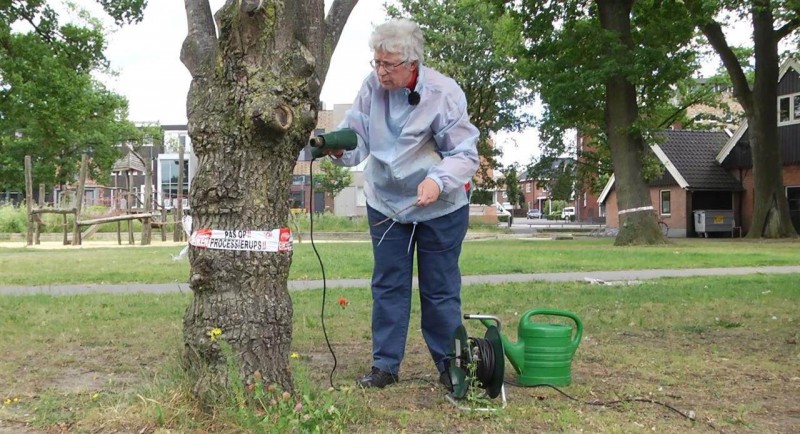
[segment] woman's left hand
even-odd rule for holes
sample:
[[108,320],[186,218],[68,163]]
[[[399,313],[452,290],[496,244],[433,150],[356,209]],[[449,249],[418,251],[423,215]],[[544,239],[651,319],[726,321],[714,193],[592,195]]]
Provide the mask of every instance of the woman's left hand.
[[432,178],[425,178],[418,186],[417,192],[418,196],[416,205],[420,207],[424,207],[437,201],[440,194],[440,190],[438,185]]

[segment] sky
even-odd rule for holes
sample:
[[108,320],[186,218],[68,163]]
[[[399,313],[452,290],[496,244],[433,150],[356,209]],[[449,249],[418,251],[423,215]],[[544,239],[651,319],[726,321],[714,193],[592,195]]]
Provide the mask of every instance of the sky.
[[[129,104],[129,119],[135,122],[157,123],[165,125],[186,123],[186,95],[192,78],[180,60],[180,49],[187,32],[184,4],[179,0],[150,0],[141,23],[120,28],[109,23],[110,36],[106,54],[116,75],[100,77],[104,83],[116,92],[127,97]],[[351,104],[363,80],[370,72],[369,61],[373,56],[366,42],[374,26],[385,21],[384,0],[361,0],[354,9],[344,29],[333,58],[321,95],[326,108],[330,109],[335,104]],[[520,133],[501,133],[494,137],[496,146],[504,152],[499,161],[505,165],[516,163],[524,166],[540,153],[537,130],[530,129]],[[76,0],[77,4],[88,9],[98,16],[103,13],[94,0]],[[210,0],[211,9],[215,11],[224,4],[224,0]],[[333,0],[325,0],[326,8]],[[714,72],[712,68],[704,73]]]
[[[150,0],[141,23],[116,28],[111,22],[108,28],[111,32],[106,54],[116,75],[99,77],[105,84],[116,92],[127,97],[129,104],[129,120],[136,122],[158,123],[162,125],[186,124],[186,97],[191,79],[190,75],[180,60],[180,49],[187,32],[184,4],[178,0]],[[368,46],[368,38],[374,26],[384,22],[386,18],[382,0],[361,0],[355,7],[344,29],[334,54],[321,96],[326,108],[330,109],[335,104],[351,104],[363,80],[371,70],[369,64],[372,54]],[[530,130],[520,134],[502,134],[494,139],[504,151],[503,164],[529,161],[532,155],[538,152],[538,143],[536,131]],[[78,4],[100,15],[99,9],[93,0],[77,0]],[[224,0],[209,0],[214,12],[224,4]],[[332,0],[325,0],[327,8]]]

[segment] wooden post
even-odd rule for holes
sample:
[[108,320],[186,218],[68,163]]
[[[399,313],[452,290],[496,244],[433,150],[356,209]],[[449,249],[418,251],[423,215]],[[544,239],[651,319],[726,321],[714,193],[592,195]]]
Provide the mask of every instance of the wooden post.
[[162,242],[166,242],[166,233],[167,213],[166,209],[163,205],[160,210],[161,214],[161,226],[160,224],[161,232],[161,236]]
[[[35,245],[40,245],[40,239],[41,229],[44,224],[39,214],[35,220],[35,232],[34,241]],[[45,184],[40,182],[39,186],[38,205],[39,210],[45,207]]]
[[40,234],[43,223],[40,215],[36,215],[33,219],[34,231],[34,244],[36,245],[40,245]]
[[67,217],[67,213],[63,213],[62,216],[63,226],[62,224],[63,240],[63,245],[68,245],[69,241],[68,240]]
[[[133,207],[133,176],[132,171],[129,170],[127,173],[127,184],[128,189],[127,200],[127,214],[131,214]],[[129,244],[134,244],[133,225],[133,220],[128,220],[127,224],[128,234],[128,238]]]
[[[140,159],[143,164],[145,170],[144,201],[144,212],[150,214],[151,214],[153,209],[152,192],[152,161],[149,157],[145,160],[141,155]],[[142,228],[141,245],[151,245],[152,231],[151,218],[145,218],[142,222]]]
[[117,237],[118,245],[121,245],[121,221],[117,221]]
[[177,203],[173,208],[175,211],[175,221],[173,239],[176,243],[184,240],[184,230],[182,226],[183,210],[182,204],[183,196],[184,170],[185,144],[180,142],[178,150],[178,180],[177,199]]
[[74,224],[72,245],[81,245],[81,236],[80,227],[78,224],[82,210],[82,204],[84,196],[85,184],[88,166],[88,156],[84,153],[82,156],[81,167],[75,201],[75,209],[76,211]]
[[34,223],[32,217],[32,203],[33,199],[32,194],[32,169],[31,156],[26,155],[24,159],[26,195],[27,221],[27,232],[26,241],[27,245],[33,245],[33,225]]
[[112,191],[112,197],[113,209],[118,211],[119,213],[120,195],[120,191],[118,187],[118,175],[113,175],[114,183],[114,188]]

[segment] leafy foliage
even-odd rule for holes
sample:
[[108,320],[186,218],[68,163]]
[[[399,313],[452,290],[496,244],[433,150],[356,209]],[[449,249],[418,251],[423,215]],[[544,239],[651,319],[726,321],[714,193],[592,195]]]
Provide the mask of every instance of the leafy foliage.
[[509,202],[513,205],[520,205],[525,203],[524,195],[520,186],[518,171],[518,165],[511,165],[503,171],[504,179],[503,183],[505,184],[506,194]]
[[[543,145],[541,162],[531,168],[530,174],[537,179],[553,179],[565,173],[552,163],[565,155],[576,155],[578,159],[577,172],[570,175],[592,184],[598,174],[607,179],[613,169],[606,139],[604,110],[606,105],[605,82],[615,74],[621,74],[635,85],[640,116],[633,127],[644,135],[667,126],[685,112],[686,104],[676,97],[675,84],[688,79],[698,65],[696,46],[692,44],[693,26],[686,12],[670,2],[656,1],[638,1],[634,3],[632,18],[633,56],[629,55],[613,32],[602,30],[595,1],[579,1],[549,2],[523,1],[520,11],[529,48],[528,74],[536,81],[544,106],[544,113],[538,125]],[[576,128],[580,133],[581,149],[576,148],[577,143],[568,137]],[[698,94],[686,93],[684,99],[699,101]],[[702,101],[711,100],[709,95]]]
[[331,162],[329,158],[322,158],[320,165],[322,173],[314,176],[314,185],[320,190],[330,194],[333,197],[350,185],[352,178],[351,173],[348,168],[335,165]]
[[[108,172],[118,154],[115,144],[136,134],[133,125],[127,121],[127,100],[104,87],[91,73],[105,71],[107,63],[103,53],[106,44],[104,30],[97,20],[81,12],[81,22],[60,23],[58,14],[41,0],[11,1],[0,6],[0,114],[0,190],[21,190],[24,186],[22,166],[25,154],[32,156],[35,183],[61,184],[73,181],[79,168],[81,154],[85,153],[91,156],[90,175],[99,181]],[[141,18],[145,0],[131,0],[123,2],[102,2],[116,22],[132,22]]]
[[492,191],[480,188],[475,188],[471,194],[470,203],[473,204],[491,205],[493,200],[493,193]]

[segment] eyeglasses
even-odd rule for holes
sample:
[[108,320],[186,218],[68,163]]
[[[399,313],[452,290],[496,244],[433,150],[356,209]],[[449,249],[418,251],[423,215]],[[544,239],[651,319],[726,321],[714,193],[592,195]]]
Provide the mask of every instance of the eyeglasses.
[[370,62],[371,67],[377,70],[382,67],[387,73],[393,72],[396,68],[408,61],[402,61],[396,64],[391,64],[387,62],[373,59]]

